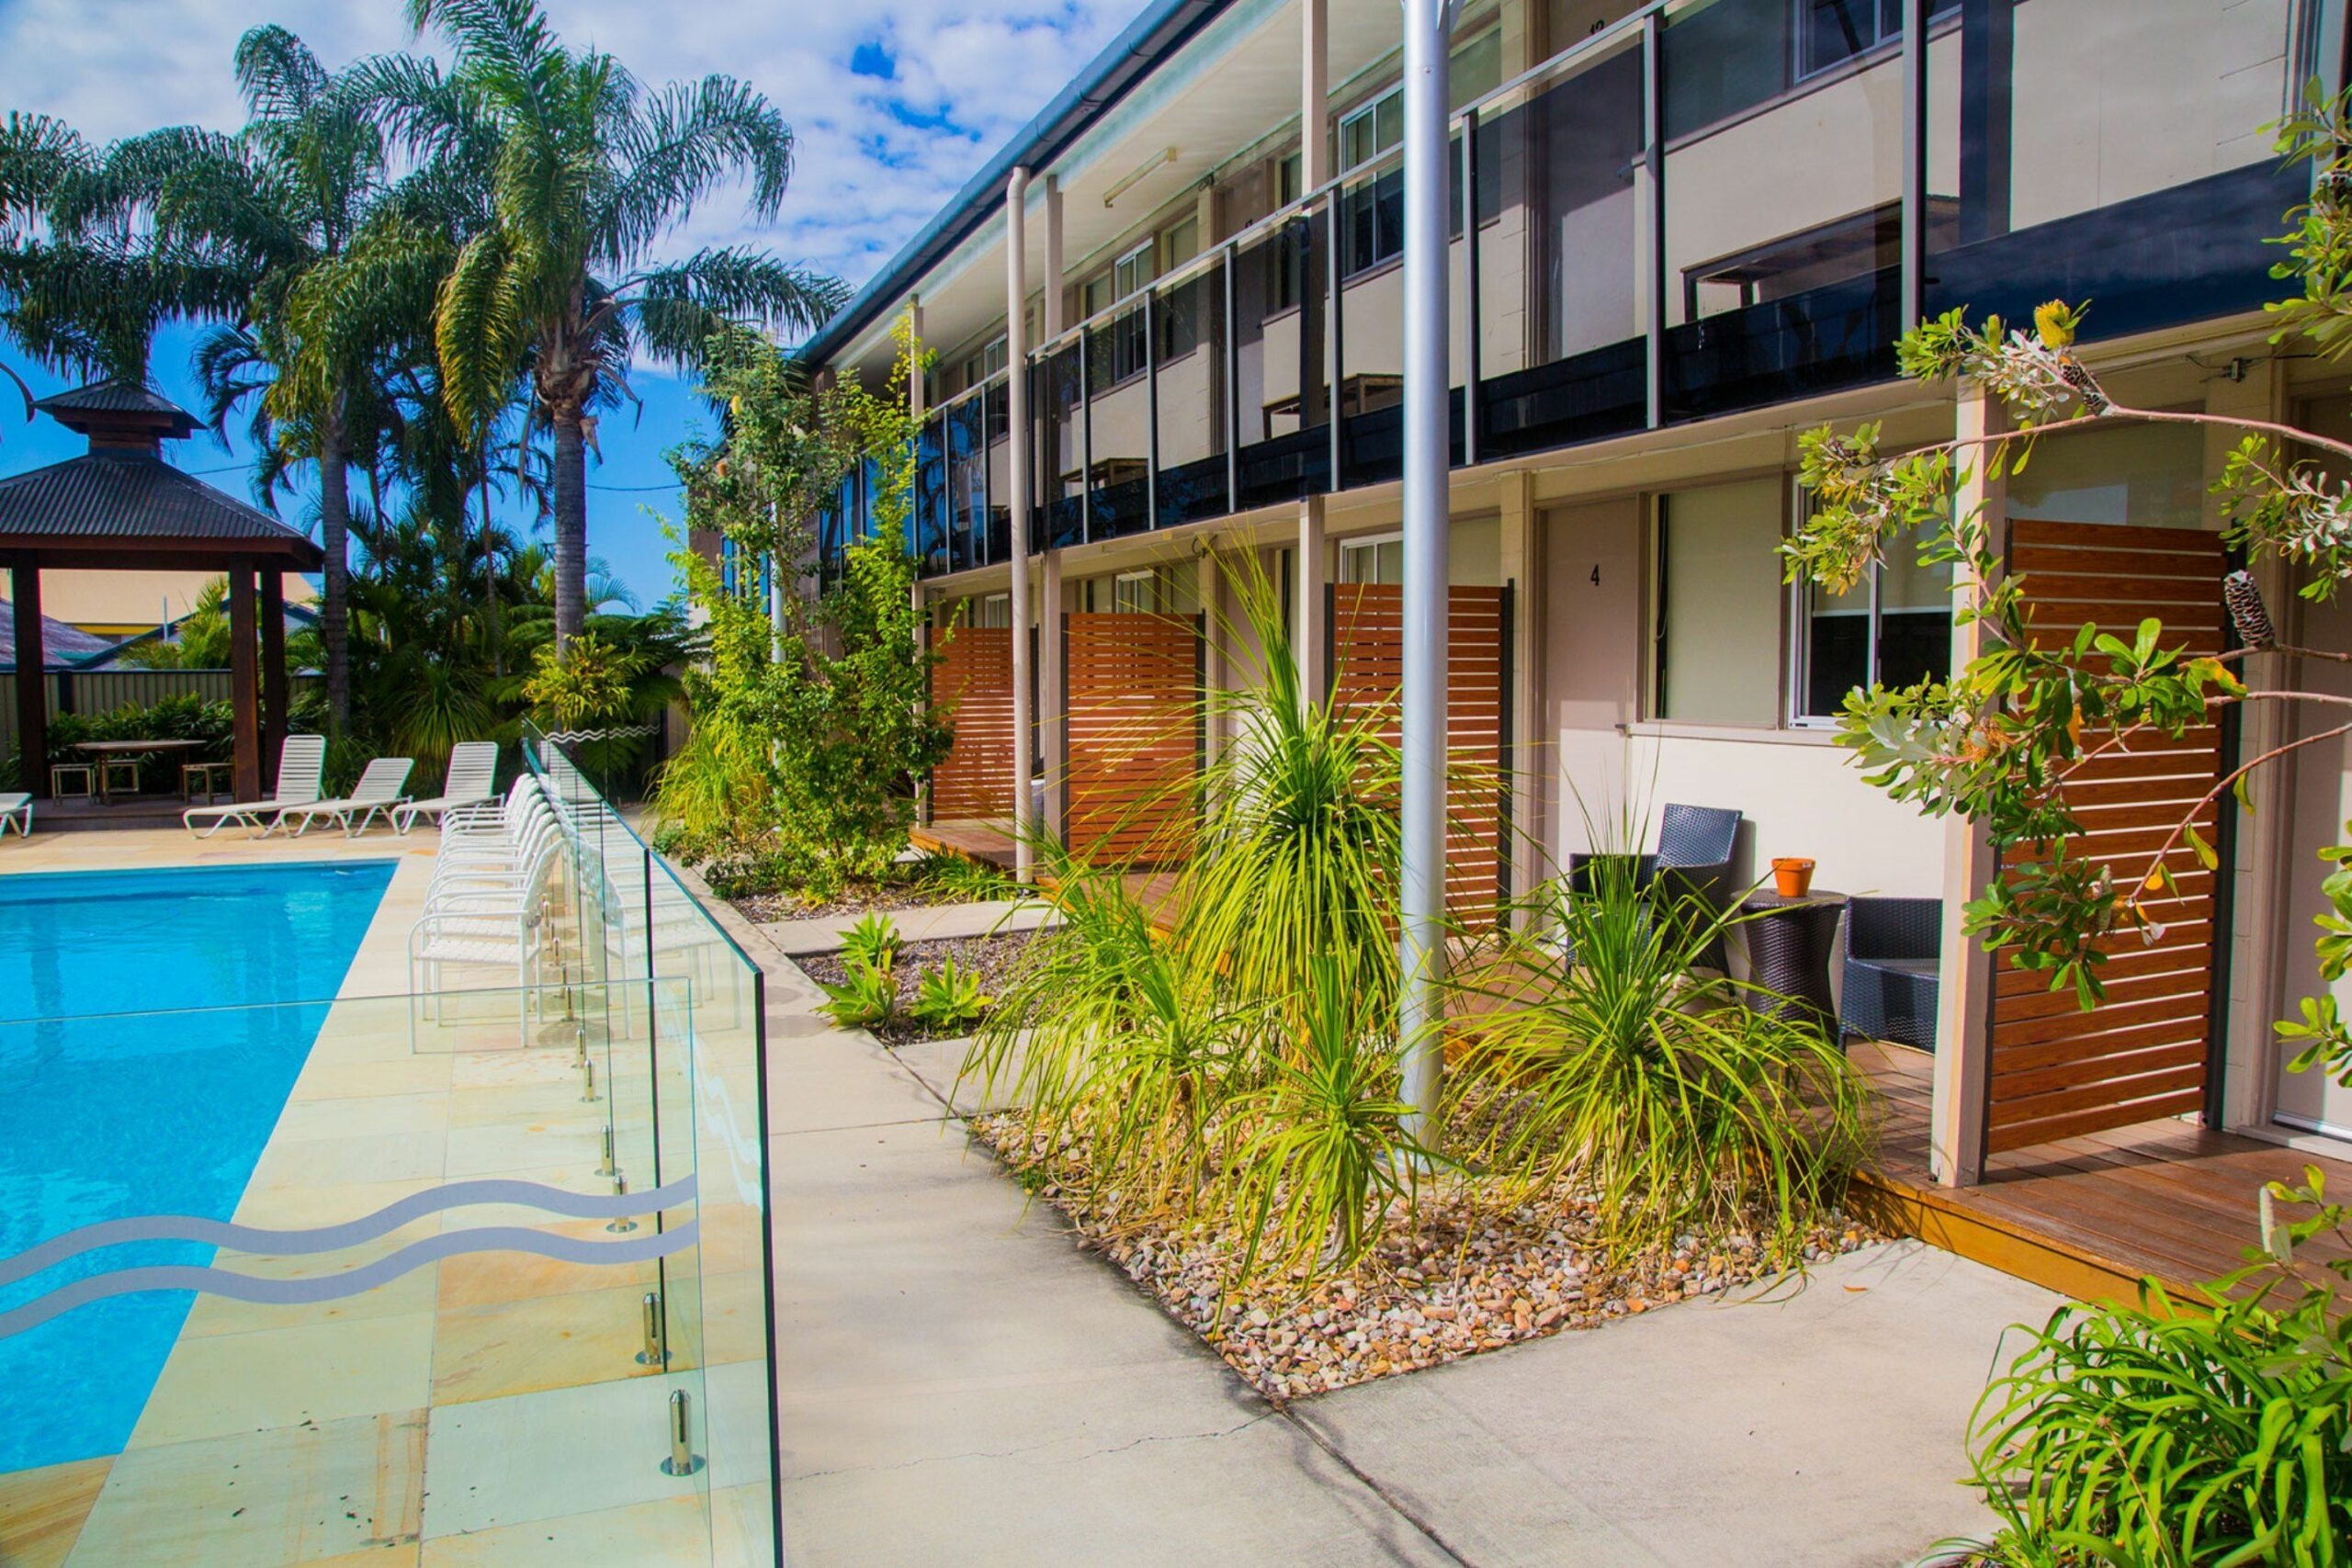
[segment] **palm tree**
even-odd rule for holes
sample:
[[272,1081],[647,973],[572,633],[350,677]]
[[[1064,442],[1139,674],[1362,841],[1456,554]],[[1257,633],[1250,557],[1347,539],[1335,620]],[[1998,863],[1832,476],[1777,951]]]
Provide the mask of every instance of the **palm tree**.
[[358,96],[287,28],[265,25],[243,35],[233,63],[249,110],[246,127],[232,137],[187,126],[167,129],[118,143],[104,162],[118,203],[146,205],[164,240],[209,246],[239,258],[255,279],[249,301],[199,344],[195,366],[216,432],[241,403],[248,407],[258,448],[255,492],[268,505],[294,461],[310,461],[318,474],[320,537],[324,556],[320,620],[330,712],[338,727],[348,718],[349,469],[377,427],[370,350],[398,336],[399,323],[370,319],[330,335],[305,330],[293,307],[306,276],[343,257],[388,189],[382,135]]
[[10,112],[0,124],[0,327],[39,362],[87,378],[104,376],[145,385],[153,334],[164,321],[234,313],[252,287],[252,278],[232,255],[156,233],[130,205],[115,202],[107,171],[111,154],[53,117]]
[[478,147],[483,124],[495,128],[489,223],[465,239],[439,291],[435,317],[444,392],[461,428],[481,429],[522,366],[529,377],[535,414],[553,438],[557,631],[560,644],[580,630],[586,614],[586,450],[594,445],[596,412],[627,395],[625,374],[633,354],[692,367],[713,332],[741,320],[796,329],[813,327],[843,298],[839,281],[743,247],[705,248],[679,261],[651,261],[656,244],[725,182],[748,175],[752,214],[766,219],[778,211],[791,169],[792,132],[760,94],[724,74],[646,91],[612,55],[564,48],[532,0],[408,0],[413,27],[437,26],[452,51],[450,73],[410,56],[387,57],[366,65],[379,120],[428,164],[453,151]]

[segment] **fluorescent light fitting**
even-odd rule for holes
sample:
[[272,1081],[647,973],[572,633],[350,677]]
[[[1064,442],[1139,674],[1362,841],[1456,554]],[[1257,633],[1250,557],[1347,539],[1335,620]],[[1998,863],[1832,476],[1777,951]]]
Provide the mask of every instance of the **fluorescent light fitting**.
[[1160,167],[1175,163],[1180,152],[1175,146],[1169,146],[1116,182],[1103,196],[1102,204],[1106,209],[1111,208],[1117,198]]

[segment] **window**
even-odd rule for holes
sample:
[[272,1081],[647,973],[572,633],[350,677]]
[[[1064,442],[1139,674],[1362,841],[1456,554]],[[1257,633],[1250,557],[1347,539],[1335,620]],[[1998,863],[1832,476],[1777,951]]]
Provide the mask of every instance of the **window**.
[[[1091,390],[1098,391],[1142,373],[1147,363],[1143,311],[1139,306],[1126,309],[1093,329],[1089,347]],[[1155,240],[1148,239],[1115,259],[1111,269],[1089,281],[1082,291],[1082,305],[1087,321],[1110,311],[1140,292],[1153,279]]]
[[[1286,229],[1275,243],[1266,246],[1262,252],[1268,268],[1267,295],[1269,313],[1294,309],[1300,304],[1301,291],[1299,276],[1303,249],[1295,231]],[[1301,198],[1302,155],[1295,152],[1281,159],[1275,166],[1275,210],[1281,210]]]
[[962,364],[959,390],[967,390],[1005,369],[1007,363],[1007,338],[1000,333],[982,349],[968,355]]
[[1657,558],[1657,717],[1679,722],[1768,727],[1778,723],[1782,590],[1779,555],[1785,487],[1776,477],[1671,493],[1659,499]]
[[[1799,81],[1833,68],[1901,36],[1903,0],[1795,0],[1795,79]],[[1959,0],[1931,0],[1926,8],[1931,16],[1952,8]]]
[[1010,628],[1012,623],[1009,593],[989,594],[971,602],[971,625],[980,627]]
[[1141,569],[1085,581],[1080,602],[1089,613],[1172,614],[1181,612],[1175,572],[1169,567]]
[[1951,668],[1952,572],[1949,563],[1922,568],[1908,546],[1846,593],[1834,595],[1813,584],[1802,588],[1796,692],[1798,720],[1828,718],[1839,713],[1848,692],[1874,685],[1902,689],[1947,673]]
[[1401,533],[1374,538],[1342,541],[1340,549],[1340,579],[1342,582],[1397,585],[1403,582],[1403,542]]
[[[1349,277],[1386,262],[1401,253],[1403,239],[1403,175],[1401,164],[1394,164],[1344,191],[1340,209],[1342,273]],[[1342,117],[1338,130],[1339,171],[1342,177],[1374,163],[1400,143],[1405,124],[1401,85]],[[1500,32],[1490,28],[1453,51],[1450,63],[1450,106],[1456,109],[1492,90],[1500,81]],[[1449,213],[1459,211],[1459,189],[1449,202]]]

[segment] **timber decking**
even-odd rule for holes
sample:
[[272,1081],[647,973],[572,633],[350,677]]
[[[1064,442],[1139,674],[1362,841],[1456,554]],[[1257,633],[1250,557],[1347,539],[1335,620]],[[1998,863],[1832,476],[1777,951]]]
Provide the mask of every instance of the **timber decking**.
[[[2262,1187],[2275,1180],[2302,1186],[2306,1166],[2321,1167],[2332,1194],[2352,1193],[2352,1163],[2172,1120],[2083,1134],[1992,1157],[1983,1185],[1958,1190],[1935,1185],[1928,1168],[1931,1057],[1899,1046],[1858,1043],[1849,1054],[1882,1092],[1878,1168],[1861,1179],[1865,1191],[1891,1210],[1887,1221],[1941,1247],[2082,1299],[2134,1300],[2141,1278],[2153,1276],[2177,1295],[2238,1268],[2257,1238],[2256,1205]],[[2308,1245],[2305,1257],[2344,1257],[2342,1246],[2324,1240]]]

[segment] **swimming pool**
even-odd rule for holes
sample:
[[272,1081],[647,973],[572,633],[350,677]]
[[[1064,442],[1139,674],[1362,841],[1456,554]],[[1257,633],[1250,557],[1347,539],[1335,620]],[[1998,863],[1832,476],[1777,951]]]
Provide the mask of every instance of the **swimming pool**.
[[[143,1214],[231,1217],[389,882],[396,863],[383,860],[141,872],[0,875],[0,1259],[83,1224]],[[0,1421],[0,1472],[117,1452],[124,1446],[187,1313],[193,1295],[176,1291],[103,1299],[0,1341],[0,1389],[8,1390],[10,1417]],[[134,1264],[209,1263],[211,1248],[185,1243],[145,1243],[101,1248],[0,1289],[0,1312],[19,1305],[71,1279]]]

